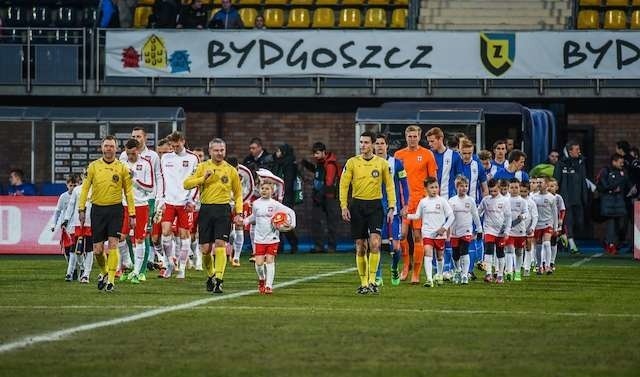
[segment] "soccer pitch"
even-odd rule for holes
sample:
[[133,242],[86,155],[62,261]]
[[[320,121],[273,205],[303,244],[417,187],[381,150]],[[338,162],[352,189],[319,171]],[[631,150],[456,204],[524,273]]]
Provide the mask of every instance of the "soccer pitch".
[[534,276],[500,286],[476,281],[467,286],[446,285],[432,289],[409,285],[391,286],[385,269],[385,284],[379,295],[356,296],[358,281],[353,253],[329,255],[284,255],[277,257],[276,288],[273,296],[258,296],[254,266],[245,260],[240,268],[227,267],[224,295],[206,294],[203,273],[190,270],[185,281],[150,278],[140,286],[120,282],[112,295],[97,291],[94,276],[90,286],[63,282],[65,264],[62,257],[0,258],[0,376],[272,376],[488,376],[637,376],[640,369],[640,263],[621,259],[560,259],[557,273],[551,276]]

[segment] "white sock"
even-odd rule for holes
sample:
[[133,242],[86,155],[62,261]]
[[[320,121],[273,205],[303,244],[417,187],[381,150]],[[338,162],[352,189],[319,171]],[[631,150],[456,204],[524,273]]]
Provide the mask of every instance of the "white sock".
[[171,236],[165,236],[163,235],[161,240],[162,244],[162,248],[164,256],[168,259],[174,255],[174,248],[173,237]]
[[542,245],[540,244],[536,244],[535,249],[535,253],[536,263],[538,267],[541,267],[542,265],[543,260],[542,257]]
[[577,247],[573,238],[569,238],[568,241],[569,245],[571,250],[577,250]]
[[239,260],[241,255],[242,249],[244,242],[244,230],[242,229],[237,229],[232,232],[233,236],[234,234],[233,241],[233,247],[234,251],[233,258],[235,260]]
[[153,251],[158,260],[158,261],[162,261],[164,256],[163,253],[162,247],[162,243],[160,242],[157,244],[153,244]]
[[515,252],[515,270],[516,272],[520,272],[523,264],[523,253],[522,249],[516,249]]
[[72,251],[69,255],[68,264],[66,274],[67,275],[73,276],[73,273],[76,267],[77,255]]
[[543,241],[542,245],[543,257],[543,261],[548,268],[551,258],[551,246],[550,241]]
[[[498,268],[498,259],[496,254],[495,253],[492,257],[491,263],[492,269],[494,273],[497,272]],[[497,245],[496,248],[497,250]]]
[[498,269],[497,273],[498,277],[502,277],[504,273],[505,267],[506,262],[504,257],[502,258],[497,258],[498,260]]
[[144,262],[144,257],[145,247],[144,243],[140,243],[142,244],[135,244],[134,253],[135,257],[134,264],[134,272],[135,274],[139,274],[142,266]]
[[[129,254],[128,247],[125,241],[122,241],[118,243],[118,247],[120,255],[121,265],[126,267],[127,268],[131,268],[131,259]],[[120,266],[117,268],[120,269]]]
[[437,261],[437,269],[436,273],[439,275],[442,275],[444,271],[444,259]]
[[273,263],[266,263],[266,287],[268,287],[273,288],[273,284],[275,276],[275,262],[271,262]]
[[262,265],[258,265],[256,262],[255,267],[255,269],[257,273],[259,281],[260,280],[265,280],[266,278],[266,274],[264,266],[264,264]]
[[505,271],[507,273],[513,273],[514,271],[514,263],[515,255],[512,250],[511,252],[507,252],[505,255],[505,260],[506,264]]
[[525,271],[529,271],[532,261],[532,254],[531,250],[527,249],[525,249],[524,258],[524,267]]
[[557,254],[557,248],[558,250],[557,244],[551,246],[551,254],[550,263],[554,264],[555,266],[555,262]]
[[189,256],[190,249],[191,243],[189,238],[184,238],[186,239],[181,239],[179,260],[180,261],[181,269],[182,271],[182,267],[186,268],[186,263]]
[[486,275],[491,275],[492,273],[492,267],[493,259],[493,255],[489,254],[485,254],[484,256],[484,260],[486,267],[487,265],[487,269],[485,272]]
[[427,281],[432,281],[432,273],[433,268],[432,263],[433,257],[431,256],[425,256],[424,259],[424,265]]
[[84,270],[83,277],[87,277],[87,280],[90,276],[91,270],[92,270],[93,260],[94,256],[92,251],[89,251],[85,253],[84,264]]
[[463,276],[465,276],[468,274],[470,266],[470,258],[468,254],[464,255],[463,254],[460,258],[460,262]]

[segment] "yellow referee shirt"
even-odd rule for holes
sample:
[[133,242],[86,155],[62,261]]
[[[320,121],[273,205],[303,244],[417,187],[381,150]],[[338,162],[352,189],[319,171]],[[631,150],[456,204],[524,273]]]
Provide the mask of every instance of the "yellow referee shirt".
[[362,155],[351,157],[346,163],[340,181],[340,200],[341,208],[344,209],[348,207],[348,197],[349,185],[352,189],[352,197],[356,199],[369,200],[382,199],[382,185],[384,182],[389,203],[395,203],[395,188],[389,165],[387,161],[375,155],[369,160],[365,159]]
[[[87,169],[87,177],[83,183],[78,206],[79,210],[85,210],[85,207],[89,189],[93,187],[92,203],[96,205],[103,206],[121,204],[123,191],[126,197],[127,203],[135,203],[133,195],[131,177],[129,168],[117,159],[109,163],[101,158],[90,163]],[[128,206],[128,211],[130,216],[135,216],[135,206]]]
[[[236,213],[242,213],[242,189],[239,176],[236,169],[225,161],[217,164],[212,160],[208,160],[198,164],[194,173],[184,181],[183,187],[188,190],[200,185],[202,186],[200,196],[200,200],[202,204],[228,204],[234,197],[235,209]],[[211,171],[212,175],[205,180],[205,172]]]

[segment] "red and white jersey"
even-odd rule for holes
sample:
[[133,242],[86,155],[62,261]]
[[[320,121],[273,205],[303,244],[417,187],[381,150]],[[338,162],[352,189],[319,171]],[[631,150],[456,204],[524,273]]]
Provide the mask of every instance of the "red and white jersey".
[[260,198],[259,189],[259,183],[263,181],[267,181],[274,184],[274,189],[273,198],[282,203],[284,196],[284,180],[277,176],[267,169],[261,168],[256,171],[256,175],[258,176],[258,185],[255,186],[255,190],[254,195],[256,198]]
[[450,233],[451,237],[461,237],[473,234],[474,230],[473,226],[475,225],[475,231],[479,233],[483,231],[474,198],[465,194],[464,198],[457,195],[452,197],[448,201],[453,212],[454,218]]
[[537,206],[535,202],[534,203],[533,198],[530,194],[525,200],[527,201],[527,205],[529,214],[529,217],[526,222],[527,234],[528,234],[532,233],[535,228],[536,225],[538,220],[538,215]]
[[542,193],[538,193],[533,196],[533,200],[537,206],[538,214],[538,220],[535,229],[544,229],[550,227],[555,230],[558,225],[558,215],[557,211],[556,200],[553,194],[548,192],[543,194]]
[[454,215],[448,200],[440,196],[432,197],[423,197],[418,204],[415,214],[408,214],[407,218],[411,220],[422,220],[422,228],[421,230],[423,238],[440,239],[445,239],[447,234],[438,235],[437,231],[441,228],[449,229],[454,221]]
[[483,229],[485,234],[501,237],[509,234],[511,226],[511,212],[509,199],[506,197],[499,194],[495,197],[490,195],[483,198],[478,208],[479,215],[484,217]]
[[[82,185],[77,185],[73,190],[68,203],[63,217],[63,221],[67,221],[67,229],[72,229],[76,226],[80,226],[78,208],[78,199],[80,195],[82,189]],[[91,209],[92,203],[91,199],[92,195],[92,188],[89,189],[88,197],[85,208],[85,221],[84,226],[91,226]]]
[[[554,194],[556,201],[556,206],[559,222],[564,220],[564,219],[566,208],[564,200],[560,194]],[[558,229],[556,230],[560,230],[560,226],[558,223]]]
[[164,181],[162,199],[164,203],[176,206],[184,205],[188,203],[195,203],[197,199],[199,190],[197,187],[190,190],[185,190],[183,184],[185,180],[194,172],[199,161],[198,157],[190,151],[185,148],[181,153],[171,152],[163,155],[161,161],[161,168]]
[[[155,188],[155,181],[153,168],[149,160],[142,158],[138,158],[137,162],[130,162],[127,158],[122,162],[129,168],[132,180],[135,207],[140,206],[148,205],[148,201],[155,198],[154,190]],[[123,195],[122,204],[127,207],[126,197]]]
[[[154,194],[152,198],[155,198],[161,196],[163,192],[163,187],[162,171],[160,165],[160,158],[158,154],[154,151],[145,146],[144,150],[140,151],[139,156],[149,161],[151,164],[153,170],[154,186]],[[124,162],[127,161],[126,150],[121,153],[119,160]]]
[[523,237],[527,235],[528,227],[527,228],[529,216],[528,202],[520,196],[510,196],[509,201],[511,213],[512,224],[511,229],[508,235],[511,236]]
[[296,227],[296,219],[295,212],[291,209],[278,201],[274,199],[257,198],[252,205],[252,214],[248,217],[244,219],[244,224],[254,224],[254,232],[255,232],[253,240],[256,244],[269,244],[278,243],[280,240],[278,230],[274,228],[271,221],[274,214],[278,212],[286,212],[290,218],[292,227]]

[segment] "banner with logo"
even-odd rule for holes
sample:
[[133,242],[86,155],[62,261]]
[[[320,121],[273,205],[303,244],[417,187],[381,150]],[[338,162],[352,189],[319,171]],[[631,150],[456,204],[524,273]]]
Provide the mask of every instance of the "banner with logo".
[[614,78],[619,79],[640,77],[640,32],[584,32],[578,31],[556,32],[453,32],[312,30],[308,31],[247,31],[198,30],[180,31],[150,30],[130,31],[109,29],[106,38],[106,75],[111,76],[176,77],[205,78],[209,77],[314,76],[369,78],[459,79],[480,78],[568,78]]
[[50,220],[55,210],[57,202],[57,197],[49,196],[36,197],[32,196],[0,196],[0,254],[56,254],[61,253],[59,244],[60,231],[51,232]]

